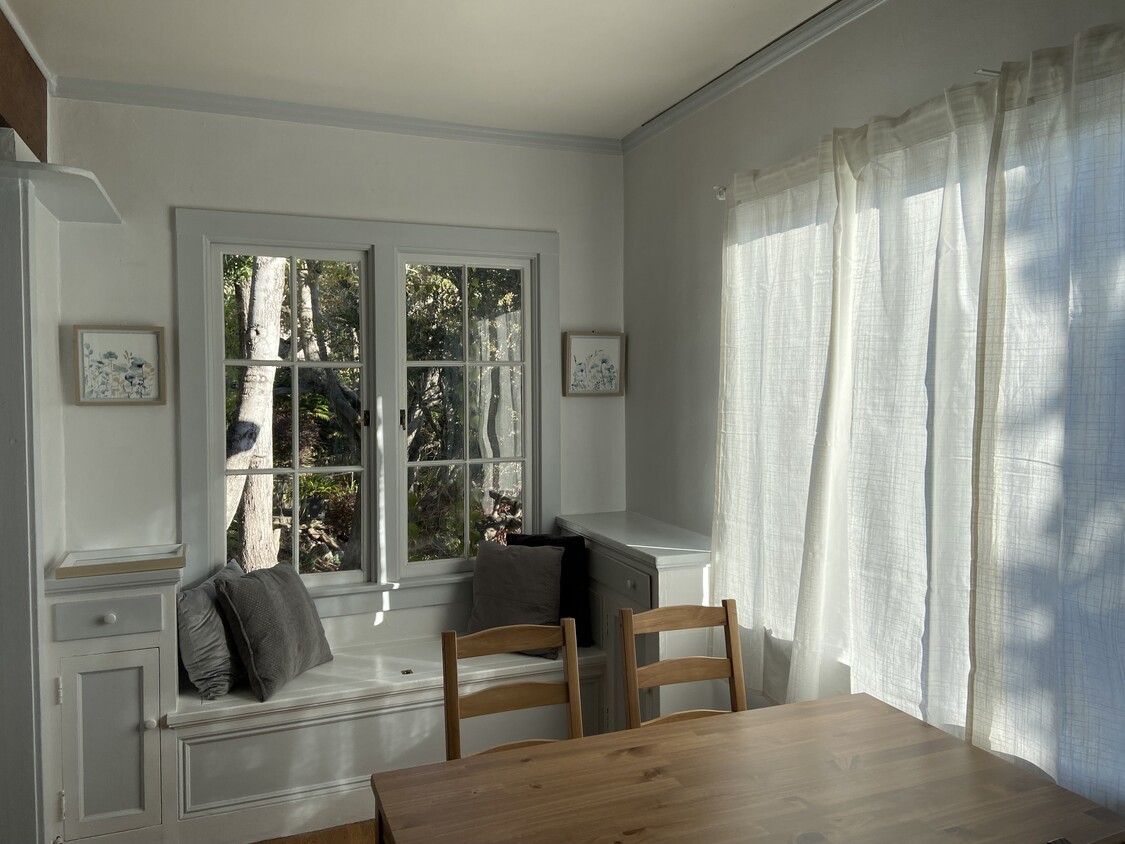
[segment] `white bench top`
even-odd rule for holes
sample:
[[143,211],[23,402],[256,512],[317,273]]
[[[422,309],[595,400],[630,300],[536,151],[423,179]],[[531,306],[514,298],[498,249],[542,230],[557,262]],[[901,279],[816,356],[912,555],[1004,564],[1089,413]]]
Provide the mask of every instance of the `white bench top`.
[[710,561],[711,541],[709,537],[630,511],[616,511],[557,516],[556,523],[560,529],[584,537],[591,542],[618,550],[636,561],[652,566],[658,570],[687,566],[705,565]]
[[[393,702],[405,704],[430,700],[440,700],[442,696],[442,670],[440,640],[437,636],[418,639],[334,648],[332,661],[311,669],[292,680],[267,701],[261,703],[244,684],[215,701],[202,700],[197,694],[180,693],[176,710],[166,716],[166,725],[173,728],[282,712],[290,710],[380,698],[389,705]],[[485,681],[503,677],[546,675],[562,677],[562,662],[519,654],[500,654],[463,660],[459,671],[461,682]],[[604,652],[596,648],[579,648],[580,673],[595,676],[603,675],[606,659]]]

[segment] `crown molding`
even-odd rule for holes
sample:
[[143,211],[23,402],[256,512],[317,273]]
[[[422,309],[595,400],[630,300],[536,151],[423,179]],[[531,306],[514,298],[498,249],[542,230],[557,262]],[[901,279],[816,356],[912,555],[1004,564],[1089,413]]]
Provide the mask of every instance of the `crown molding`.
[[93,80],[60,76],[53,79],[50,88],[52,96],[59,98],[92,101],[220,114],[436,138],[496,143],[546,149],[615,155],[622,155],[621,141],[612,138],[512,130],[392,115],[353,109],[320,106],[167,87]]
[[623,152],[628,153],[700,110],[762,75],[885,1],[881,0],[839,0],[753,54],[711,82],[691,94],[625,136],[621,143]]
[[[329,107],[176,88],[65,77],[48,77],[52,97],[172,109],[446,139],[505,144],[544,149],[614,155],[630,152],[680,122],[765,73],[887,0],[839,0],[617,141],[612,138],[514,130],[408,117],[353,109]],[[0,10],[6,5],[6,0],[0,0]]]

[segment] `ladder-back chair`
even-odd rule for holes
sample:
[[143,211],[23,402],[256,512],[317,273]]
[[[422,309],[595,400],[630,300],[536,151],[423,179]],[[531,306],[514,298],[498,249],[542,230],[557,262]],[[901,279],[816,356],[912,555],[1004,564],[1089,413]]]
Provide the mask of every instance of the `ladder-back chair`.
[[[461,719],[489,714],[565,703],[570,739],[583,736],[576,636],[574,618],[563,618],[559,625],[509,625],[460,636],[454,631],[442,632],[442,645],[446,748],[447,759],[461,759]],[[561,648],[565,679],[559,682],[504,681],[464,695],[459,693],[458,660],[479,656],[553,648]],[[528,739],[493,746],[482,753],[549,742],[554,739]]]
[[[720,607],[681,605],[658,608],[636,614],[629,608],[621,608],[627,725],[630,729],[653,723],[688,719],[719,714],[721,710],[700,709],[675,712],[642,722],[640,708],[640,690],[652,687],[703,680],[725,679],[729,682],[731,711],[744,711],[747,707],[735,601],[727,598]],[[723,627],[726,647],[726,657],[695,656],[663,659],[638,668],[637,661],[636,635],[711,627]]]

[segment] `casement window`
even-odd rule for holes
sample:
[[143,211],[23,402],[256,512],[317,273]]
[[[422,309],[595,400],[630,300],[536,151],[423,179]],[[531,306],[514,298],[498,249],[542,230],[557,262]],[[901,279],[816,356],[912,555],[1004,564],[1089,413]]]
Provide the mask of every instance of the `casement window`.
[[188,580],[198,579],[232,557],[248,568],[292,564],[315,586],[424,583],[470,569],[479,542],[515,531],[548,530],[558,510],[558,392],[541,389],[543,371],[558,372],[557,239],[556,234],[182,210],[176,214],[182,525],[188,549]]
[[522,532],[528,473],[525,430],[534,420],[526,401],[529,385],[526,316],[530,262],[453,263],[447,257],[412,257],[400,265],[405,302],[405,399],[400,414],[400,427],[406,434],[406,488],[407,558],[409,563],[474,556],[480,539],[499,540],[509,531]]
[[304,574],[361,570],[367,523],[367,438],[364,434],[366,347],[362,302],[370,281],[364,253],[328,254],[308,250],[286,255],[220,251],[223,305],[225,462],[223,467],[225,555],[250,570],[288,562]]

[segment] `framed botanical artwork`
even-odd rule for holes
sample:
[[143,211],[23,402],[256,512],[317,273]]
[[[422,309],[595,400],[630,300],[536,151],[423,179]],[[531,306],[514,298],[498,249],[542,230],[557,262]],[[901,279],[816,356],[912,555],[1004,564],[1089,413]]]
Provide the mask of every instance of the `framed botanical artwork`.
[[625,364],[625,334],[617,332],[564,332],[564,373],[563,396],[624,396]]
[[76,402],[80,405],[141,405],[166,403],[166,389],[164,355],[164,329],[159,327],[108,326],[104,325],[74,325],[74,354],[76,374]]

